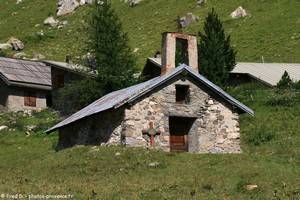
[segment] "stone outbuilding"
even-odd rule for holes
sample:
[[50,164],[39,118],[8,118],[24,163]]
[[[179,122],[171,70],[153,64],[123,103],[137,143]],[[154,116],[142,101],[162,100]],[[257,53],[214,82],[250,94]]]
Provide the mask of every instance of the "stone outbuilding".
[[[235,99],[204,77],[198,72],[197,43],[196,37],[179,33],[163,33],[162,66],[160,75],[137,85],[113,92],[97,100],[46,131],[48,133],[59,130],[59,141],[56,149],[68,148],[77,145],[125,145],[131,147],[142,147],[160,149],[167,151],[183,151],[199,153],[237,153],[241,151],[240,142],[239,114],[246,113],[254,115],[252,110]],[[175,55],[184,55],[179,58]],[[180,54],[175,53],[182,50]]]
[[0,57],[0,106],[6,110],[10,111],[39,110],[49,107],[52,103],[52,91],[63,87],[66,83],[83,78],[88,73],[84,73],[82,67],[62,62],[48,61],[37,61]]

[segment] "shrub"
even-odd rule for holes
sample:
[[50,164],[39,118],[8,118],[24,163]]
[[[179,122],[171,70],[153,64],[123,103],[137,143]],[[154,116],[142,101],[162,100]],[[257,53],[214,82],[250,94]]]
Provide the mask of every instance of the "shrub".
[[293,86],[293,82],[290,77],[287,71],[285,71],[281,78],[281,80],[277,83],[277,87],[281,89],[291,88]]

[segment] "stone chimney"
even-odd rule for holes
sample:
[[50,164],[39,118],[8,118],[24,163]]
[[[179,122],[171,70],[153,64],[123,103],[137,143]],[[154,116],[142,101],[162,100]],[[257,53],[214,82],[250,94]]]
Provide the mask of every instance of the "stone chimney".
[[[173,32],[165,32],[164,34],[163,32],[162,45],[162,64],[161,75],[163,75],[171,71],[177,67],[176,64],[179,65],[179,63],[176,63],[176,51],[180,50],[185,53],[184,54],[186,57],[186,62],[188,63],[184,63],[192,68],[196,71],[198,72],[198,59],[197,40],[196,36]],[[181,45],[180,49],[178,46],[179,42],[184,42],[182,43],[186,45]]]

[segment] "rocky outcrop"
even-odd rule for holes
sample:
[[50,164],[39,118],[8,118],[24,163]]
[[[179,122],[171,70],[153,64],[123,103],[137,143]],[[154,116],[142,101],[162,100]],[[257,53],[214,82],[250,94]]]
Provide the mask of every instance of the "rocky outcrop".
[[3,131],[7,130],[8,128],[8,127],[3,125],[1,126],[0,127],[0,132]]
[[240,6],[237,8],[237,9],[230,14],[231,18],[235,19],[243,17],[246,17],[248,15],[245,9]]
[[16,38],[12,37],[6,42],[11,45],[13,50],[18,50],[16,51],[22,50],[24,49],[24,45],[22,41]]
[[72,12],[78,7],[80,6],[79,2],[76,0],[59,0],[58,5],[57,3],[58,7],[57,12],[57,16],[60,16],[68,14]]

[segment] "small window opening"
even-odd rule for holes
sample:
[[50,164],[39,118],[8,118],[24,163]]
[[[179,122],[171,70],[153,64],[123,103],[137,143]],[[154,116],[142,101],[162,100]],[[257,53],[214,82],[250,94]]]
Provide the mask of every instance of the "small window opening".
[[36,107],[36,93],[32,92],[25,92],[24,95],[24,104],[25,106]]
[[176,38],[176,45],[175,62],[177,68],[180,64],[187,64],[188,66],[188,41],[186,39]]
[[176,85],[176,103],[179,103],[186,104],[190,102],[190,97],[189,86],[187,85]]

